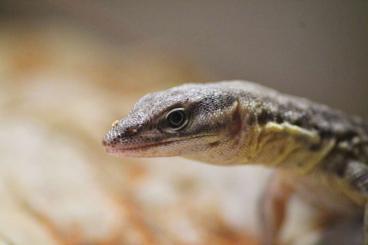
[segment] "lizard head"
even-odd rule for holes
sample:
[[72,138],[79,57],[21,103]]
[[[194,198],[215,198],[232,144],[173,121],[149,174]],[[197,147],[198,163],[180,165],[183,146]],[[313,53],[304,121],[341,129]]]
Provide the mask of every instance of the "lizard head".
[[225,91],[216,85],[190,84],[180,86],[172,88],[165,91],[147,94],[137,102],[130,113],[124,118],[115,122],[110,130],[103,139],[103,144],[106,148],[107,152],[123,156],[148,157],[173,156],[187,156],[197,158],[196,155],[203,155],[204,151],[209,156],[211,156],[211,150],[223,144],[241,129],[239,102],[233,92]]

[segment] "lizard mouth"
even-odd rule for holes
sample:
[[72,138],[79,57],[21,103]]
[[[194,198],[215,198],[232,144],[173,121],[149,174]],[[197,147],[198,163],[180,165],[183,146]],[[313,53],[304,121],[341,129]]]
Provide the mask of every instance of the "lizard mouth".
[[171,141],[166,141],[154,143],[150,143],[138,145],[130,146],[117,145],[113,146],[105,146],[107,153],[115,154],[113,153],[120,153],[138,151],[143,151],[150,148],[167,145],[175,142],[182,141],[180,140],[169,140]]
[[124,145],[124,144],[109,145],[105,145],[106,152],[110,154],[126,155],[130,155],[130,153],[137,153],[139,156],[139,152],[143,152],[159,147],[166,146],[172,144],[178,144],[188,140],[197,139],[210,136],[211,135],[199,135],[201,136],[196,136],[188,137],[180,139],[174,139],[158,142],[153,143],[129,144]]

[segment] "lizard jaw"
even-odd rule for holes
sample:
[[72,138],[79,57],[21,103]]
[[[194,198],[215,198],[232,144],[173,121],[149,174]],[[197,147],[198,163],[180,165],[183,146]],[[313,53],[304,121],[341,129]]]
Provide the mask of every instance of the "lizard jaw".
[[126,156],[136,156],[147,155],[144,152],[151,149],[162,146],[168,145],[175,142],[177,142],[180,140],[175,140],[171,141],[167,141],[155,143],[153,143],[130,145],[125,146],[123,145],[117,145],[113,146],[111,145],[107,145],[105,146],[106,152],[113,155]]
[[208,137],[211,135],[200,135],[191,137],[171,139],[159,142],[155,142],[128,144],[108,144],[103,142],[106,152],[112,155],[115,155],[123,157],[153,157],[174,156],[178,156],[183,154],[187,146],[193,146],[195,140],[199,140],[202,138]]

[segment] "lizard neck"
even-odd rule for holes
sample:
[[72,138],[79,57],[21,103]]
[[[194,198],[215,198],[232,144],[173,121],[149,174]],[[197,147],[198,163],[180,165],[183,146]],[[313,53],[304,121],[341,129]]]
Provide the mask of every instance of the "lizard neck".
[[323,141],[318,133],[314,131],[304,129],[298,126],[293,125],[287,122],[279,123],[273,122],[269,122],[263,125],[255,125],[254,127],[250,128],[243,146],[238,149],[245,151],[238,155],[243,156],[243,158],[237,159],[245,163],[258,163],[270,167],[274,167],[288,169],[303,175],[307,174],[313,171],[317,166],[329,153],[335,145],[334,140]]
[[286,122],[282,123],[269,122],[263,125],[256,124],[249,126],[244,126],[237,134],[233,135],[219,136],[219,139],[215,145],[199,154],[185,156],[188,158],[220,165],[231,165],[258,164],[271,167],[287,169],[302,175],[312,172],[316,167],[328,154],[333,148],[336,143],[332,140],[324,142],[316,132],[304,129]]

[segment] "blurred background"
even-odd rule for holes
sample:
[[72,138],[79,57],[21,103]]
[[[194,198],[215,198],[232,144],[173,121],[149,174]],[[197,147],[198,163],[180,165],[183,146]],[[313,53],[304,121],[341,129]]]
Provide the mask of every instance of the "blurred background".
[[[362,0],[290,1],[220,1],[148,1],[108,0],[104,1],[0,0],[0,11],[0,244],[258,244],[260,232],[257,214],[258,199],[269,173],[266,169],[255,167],[222,168],[192,162],[178,158],[156,159],[118,159],[107,155],[101,145],[101,139],[113,121],[125,115],[137,99],[147,92],[159,90],[187,82],[199,82],[238,79],[255,81],[288,93],[306,97],[363,117],[368,118],[368,1]],[[301,221],[284,232],[290,244],[308,244],[318,239],[319,234],[306,235],[310,229],[308,209],[300,204],[298,210]]]

